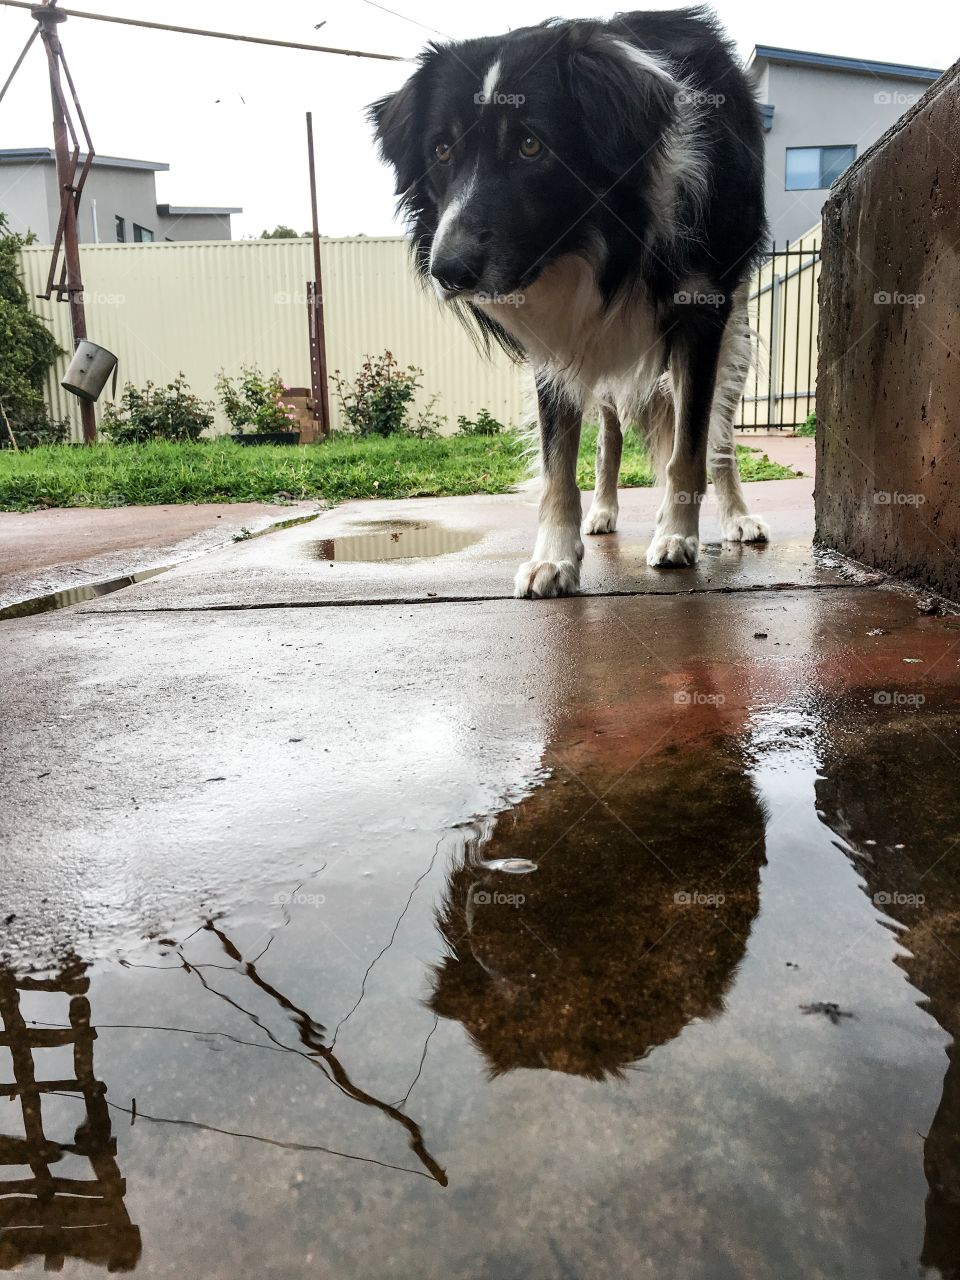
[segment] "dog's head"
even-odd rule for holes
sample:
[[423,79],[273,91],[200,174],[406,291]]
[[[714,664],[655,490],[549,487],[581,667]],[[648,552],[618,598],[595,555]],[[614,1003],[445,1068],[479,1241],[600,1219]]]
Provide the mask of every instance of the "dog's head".
[[521,293],[556,259],[571,252],[588,255],[597,243],[597,217],[615,217],[618,201],[629,192],[634,203],[661,155],[664,136],[675,114],[678,85],[662,62],[595,22],[563,22],[517,31],[504,36],[427,48],[417,71],[398,92],[374,104],[371,113],[382,155],[396,170],[398,196],[412,226],[417,265],[443,299],[482,302]]

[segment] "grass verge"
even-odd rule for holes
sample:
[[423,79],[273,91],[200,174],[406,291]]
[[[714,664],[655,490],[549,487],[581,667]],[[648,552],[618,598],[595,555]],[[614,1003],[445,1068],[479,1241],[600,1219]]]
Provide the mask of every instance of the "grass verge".
[[[369,497],[397,498],[505,493],[528,476],[522,440],[512,433],[496,437],[358,439],[340,436],[322,445],[294,448],[266,446],[242,447],[227,438],[184,444],[160,442],[143,445],[52,446],[19,453],[0,451],[0,510],[19,511],[50,507],[107,507],[253,501],[266,502],[319,499],[330,502]],[[622,486],[651,486],[654,482],[647,457],[635,432],[625,438],[621,479]],[[742,477],[746,480],[789,478],[794,473],[753,450],[738,449]],[[584,428],[577,479],[582,488],[592,488],[596,427]]]

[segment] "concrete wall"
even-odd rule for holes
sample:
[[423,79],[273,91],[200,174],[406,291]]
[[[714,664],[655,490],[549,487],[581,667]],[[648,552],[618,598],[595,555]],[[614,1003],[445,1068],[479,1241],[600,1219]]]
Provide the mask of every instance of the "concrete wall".
[[82,242],[94,242],[93,210],[95,201],[100,243],[108,243],[116,241],[115,218],[118,214],[125,219],[127,241],[134,241],[134,222],[151,231],[159,238],[159,219],[157,211],[155,175],[153,171],[106,167],[94,164],[88,175],[81,203],[78,230]]
[[960,133],[960,62],[940,80],[908,115],[839,181],[825,209],[821,301],[816,494],[818,539],[874,566],[920,581],[960,600],[960,305],[960,209],[956,141]]
[[211,240],[232,240],[232,224],[230,215],[168,215],[157,214],[157,239],[169,238],[178,241]]
[[772,237],[779,242],[795,239],[819,219],[828,191],[786,191],[785,186],[786,148],[854,144],[861,155],[927,90],[929,83],[772,63],[761,69],[757,82],[758,101],[775,105],[772,130],[765,134],[767,174],[767,205]]
[[[25,160],[0,165],[0,212],[5,213],[10,229],[15,233],[25,236],[32,232],[41,243],[51,243],[55,235],[59,213],[59,200],[54,165]],[[52,210],[57,210],[57,217],[52,217]]]

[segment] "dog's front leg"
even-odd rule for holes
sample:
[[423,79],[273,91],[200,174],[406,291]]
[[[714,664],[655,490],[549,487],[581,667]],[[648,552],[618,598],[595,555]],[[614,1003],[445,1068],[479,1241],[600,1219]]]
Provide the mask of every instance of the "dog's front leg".
[[576,474],[583,411],[560,389],[540,378],[537,385],[538,397],[542,483],[537,539],[531,560],[521,565],[515,579],[515,596],[519,598],[545,598],[574,594],[578,591],[583,547],[580,531],[582,509]]
[[671,350],[670,365],[675,411],[674,447],[666,469],[666,493],[658,515],[657,530],[645,556],[650,567],[680,567],[696,565],[699,557],[699,525],[700,509],[707,487],[708,426],[716,381],[719,352],[725,318],[711,311],[684,325]]

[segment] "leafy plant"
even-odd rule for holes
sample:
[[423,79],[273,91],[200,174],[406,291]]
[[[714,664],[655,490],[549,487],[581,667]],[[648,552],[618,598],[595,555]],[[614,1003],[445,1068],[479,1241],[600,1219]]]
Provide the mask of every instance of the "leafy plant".
[[226,416],[237,434],[248,432],[263,434],[296,431],[298,416],[295,407],[285,402],[284,396],[289,390],[278,372],[266,377],[257,366],[242,366],[240,378],[229,378],[221,370],[217,382],[217,391]]
[[353,384],[349,384],[338,370],[334,371],[333,380],[343,416],[349,424],[351,432],[361,436],[413,435],[422,438],[437,435],[444,420],[435,413],[436,395],[414,422],[410,420],[411,405],[422,384],[423,370],[411,365],[403,370],[390,350],[375,357],[366,356]]
[[796,428],[795,435],[802,437],[814,437],[816,434],[816,412],[810,414],[802,425]]
[[19,249],[32,240],[9,231],[6,216],[0,211],[0,447],[12,447],[14,437],[19,448],[66,439],[66,424],[51,421],[44,403],[43,386],[47,371],[63,352],[46,326],[31,310],[28,294],[20,275],[18,257]]
[[190,392],[182,371],[173,382],[159,387],[149,381],[142,390],[129,383],[125,385],[119,404],[108,403],[101,419],[101,430],[116,444],[135,444],[154,440],[195,441],[213,422],[213,405]]
[[507,429],[484,408],[479,410],[475,420],[470,420],[464,415],[458,416],[458,428],[457,435],[462,436],[493,436],[502,434]]

